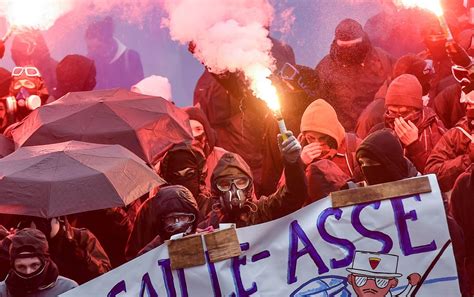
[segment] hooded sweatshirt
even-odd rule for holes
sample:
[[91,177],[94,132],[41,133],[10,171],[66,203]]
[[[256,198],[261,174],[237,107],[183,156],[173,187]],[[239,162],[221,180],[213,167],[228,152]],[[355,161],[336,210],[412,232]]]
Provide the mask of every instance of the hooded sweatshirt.
[[300,163],[289,163],[285,162],[285,173],[286,183],[277,189],[275,193],[269,196],[262,196],[257,200],[254,199],[253,179],[250,168],[244,160],[239,155],[228,152],[219,161],[212,175],[212,193],[214,197],[216,206],[220,204],[219,199],[220,193],[217,188],[216,183],[219,178],[237,175],[244,174],[252,181],[247,197],[248,200],[253,199],[252,203],[254,211],[245,212],[237,218],[231,216],[221,207],[214,207],[205,222],[199,226],[203,228],[210,226],[218,228],[220,223],[236,223],[237,227],[243,227],[262,223],[279,218],[295,211],[301,208],[307,198],[307,187],[304,172]]
[[182,186],[178,185],[172,185],[160,189],[156,196],[148,199],[144,202],[140,208],[127,244],[125,253],[127,259],[132,260],[149,242],[154,241],[156,246],[169,239],[169,235],[163,229],[162,219],[167,215],[173,212],[190,213],[195,214],[195,219],[193,231],[195,231],[200,218],[200,215],[197,202],[189,190]]
[[22,275],[11,269],[5,281],[0,283],[0,296],[5,297],[9,296],[16,297],[39,296],[56,296],[65,292],[77,286],[77,283],[67,278],[59,277],[58,269],[54,262],[50,259],[49,252],[48,242],[44,234],[40,230],[27,228],[19,231],[10,238],[11,242],[9,251],[11,264],[12,268],[15,260],[22,257],[38,257],[43,263],[38,272],[28,276]]
[[[364,157],[380,163],[376,171],[369,176],[365,173],[364,173],[366,180],[370,185],[386,182],[399,180],[418,175],[414,172],[411,172],[407,162],[404,156],[402,147],[398,139],[393,135],[389,129],[383,129],[370,134],[360,145],[356,152],[357,160]],[[364,171],[363,166],[361,171]]]
[[207,139],[207,144],[205,149],[207,170],[208,173],[205,180],[206,186],[209,190],[211,187],[211,174],[216,166],[220,158],[228,151],[220,147],[216,146],[217,136],[216,132],[211,126],[206,116],[203,111],[199,108],[195,107],[188,107],[183,110],[188,114],[190,120],[194,120],[197,121],[203,125],[205,134]]
[[[336,164],[341,169],[344,174],[356,179],[360,180],[359,168],[355,159],[355,151],[361,140],[351,133],[346,133],[344,128],[339,121],[336,112],[332,106],[323,99],[318,99],[309,105],[302,116],[300,129],[302,133],[312,131],[327,135],[336,141],[337,145],[337,150],[331,152],[321,158],[330,160]],[[307,144],[303,140],[303,145]],[[307,178],[309,178],[308,171],[307,173]]]
[[94,89],[96,82],[96,68],[93,60],[81,55],[69,55],[60,61],[56,68],[57,86],[54,96],[58,99],[68,93],[73,92],[90,91]]

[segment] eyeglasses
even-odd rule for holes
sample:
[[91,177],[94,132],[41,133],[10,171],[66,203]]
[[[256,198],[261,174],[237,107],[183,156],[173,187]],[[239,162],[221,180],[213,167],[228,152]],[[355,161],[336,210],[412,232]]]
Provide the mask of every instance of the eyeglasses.
[[41,77],[41,75],[39,71],[36,67],[17,67],[13,68],[11,76],[18,77],[25,73],[26,76],[31,77]]
[[385,278],[381,278],[362,276],[355,276],[355,283],[357,287],[361,287],[365,285],[369,279],[376,281],[375,282],[377,287],[381,289],[386,288],[389,282],[389,279]]
[[243,177],[240,178],[232,179],[228,179],[224,178],[217,181],[216,185],[219,190],[223,192],[227,192],[231,190],[232,186],[233,183],[237,189],[242,190],[246,189],[249,185],[251,181],[247,178]]

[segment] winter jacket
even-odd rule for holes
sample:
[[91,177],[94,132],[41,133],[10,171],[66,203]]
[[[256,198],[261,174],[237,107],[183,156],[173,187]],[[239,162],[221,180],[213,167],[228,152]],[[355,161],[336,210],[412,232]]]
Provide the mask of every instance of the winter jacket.
[[[466,257],[466,266],[470,285],[474,285],[474,218],[472,214],[472,210],[474,206],[473,196],[474,190],[474,166],[471,166],[471,170],[460,175],[456,181],[450,198],[448,201],[448,208],[450,213],[461,228],[464,234],[464,240],[463,242],[465,251],[467,252]],[[474,295],[474,286],[471,290],[471,295]]]
[[187,189],[181,186],[168,186],[162,188],[158,191],[157,195],[145,201],[140,208],[139,212],[126,246],[125,255],[128,260],[135,258],[140,251],[158,235],[164,239],[168,239],[166,234],[163,229],[162,220],[164,216],[173,212],[180,212],[191,213],[195,215],[195,228],[201,219],[197,202]]
[[74,227],[81,228],[85,228],[92,232],[98,239],[108,256],[113,267],[117,267],[126,262],[124,254],[127,241],[132,229],[132,223],[124,209],[116,207],[118,208],[113,208],[93,211],[79,214],[72,216],[75,218],[74,222],[69,218]]
[[392,71],[392,59],[387,53],[377,47],[372,47],[362,65],[356,65],[344,66],[334,59],[329,55],[323,58],[316,67],[316,70],[320,84],[318,91],[319,95],[324,98],[333,106],[337,113],[339,120],[347,131],[354,131],[357,119],[361,113],[374,98],[375,94],[390,75]]
[[[215,208],[208,216],[206,220],[198,227],[205,228],[211,226],[218,229],[220,223],[235,223],[238,228],[262,223],[282,217],[295,211],[301,208],[307,198],[307,187],[305,177],[301,162],[291,163],[285,162],[285,171],[286,184],[278,188],[276,192],[269,196],[262,196],[257,200],[253,199],[256,207],[254,211],[245,213],[238,218],[232,218],[228,216],[223,209]],[[244,173],[253,181],[252,173],[249,167],[241,157],[232,153],[228,153],[221,158],[212,175],[212,190],[217,204],[219,201],[219,193],[216,186],[216,182],[218,178],[224,175],[229,168],[236,168]]]
[[[44,290],[37,292],[24,296],[25,297],[49,297],[58,296],[78,286],[78,284],[74,281],[65,277],[59,276],[54,286],[48,288]],[[10,294],[6,285],[5,282],[0,282],[0,297],[17,297]]]
[[442,191],[445,192],[450,191],[459,175],[466,171],[466,169],[470,166],[471,162],[469,158],[469,144],[471,141],[468,136],[472,132],[470,131],[466,117],[464,117],[457,125],[446,132],[438,142],[432,151],[426,162],[425,171],[426,174],[432,173],[436,174]]
[[[274,121],[264,102],[255,98],[245,98],[240,94],[227,89],[210,73],[206,69],[199,79],[195,87],[193,105],[200,107],[205,114],[217,136],[217,140],[216,145],[228,151],[235,152],[242,156],[252,169],[252,172],[255,178],[254,182],[257,190],[260,188],[265,152],[268,149],[264,140],[267,127],[269,121]],[[276,61],[277,69],[279,69],[287,62],[295,65],[295,57],[293,51],[290,46],[270,37],[273,43],[272,54]],[[270,140],[274,141],[274,137]]]
[[82,228],[75,228],[66,224],[54,238],[49,240],[51,258],[57,265],[62,276],[69,278],[81,284],[93,279],[109,271],[112,269],[108,256],[98,240],[89,230]]
[[431,108],[424,107],[422,113],[422,117],[416,125],[419,131],[419,137],[417,141],[404,148],[405,156],[413,162],[419,172],[424,173],[425,169],[426,161],[431,152],[442,136],[446,131],[443,124]]
[[449,128],[455,127],[456,123],[466,114],[466,110],[462,103],[460,103],[461,93],[461,84],[454,84],[449,86],[443,90],[434,98],[433,103],[433,108],[437,115],[443,122],[446,128],[451,129]]

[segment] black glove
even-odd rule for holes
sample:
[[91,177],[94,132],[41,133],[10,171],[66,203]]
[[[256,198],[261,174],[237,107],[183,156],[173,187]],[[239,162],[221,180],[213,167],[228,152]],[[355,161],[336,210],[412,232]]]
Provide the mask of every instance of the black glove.
[[458,65],[462,67],[467,69],[471,66],[472,62],[470,57],[466,51],[457,43],[453,42],[448,42],[446,45],[446,50],[449,57],[450,57],[453,64]]

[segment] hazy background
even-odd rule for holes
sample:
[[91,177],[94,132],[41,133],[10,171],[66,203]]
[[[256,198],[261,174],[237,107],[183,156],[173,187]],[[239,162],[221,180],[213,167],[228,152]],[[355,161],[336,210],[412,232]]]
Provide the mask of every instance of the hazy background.
[[[379,1],[347,0],[272,0],[276,11],[274,23],[271,28],[273,36],[285,41],[293,47],[298,64],[314,67],[320,59],[328,53],[336,25],[343,19],[349,17],[359,21],[363,26],[368,18],[380,11]],[[120,16],[116,20],[116,37],[128,47],[134,49],[140,53],[144,69],[145,76],[155,74],[168,77],[172,85],[174,101],[180,106],[191,105],[193,93],[196,82],[203,70],[203,66],[188,53],[187,46],[180,45],[170,40],[167,28],[161,28],[162,9],[157,5],[145,9],[132,19],[127,18],[123,11],[108,12],[108,14]],[[79,17],[73,12],[60,18],[52,28],[44,33],[53,57],[59,61],[67,54],[86,54],[85,44],[83,36],[89,20],[103,15],[95,15],[94,11],[85,11]],[[14,66],[10,58],[10,40],[7,44],[7,51],[4,59],[0,61],[0,66],[10,69]],[[0,20],[0,35],[6,31],[6,25],[5,20]]]

